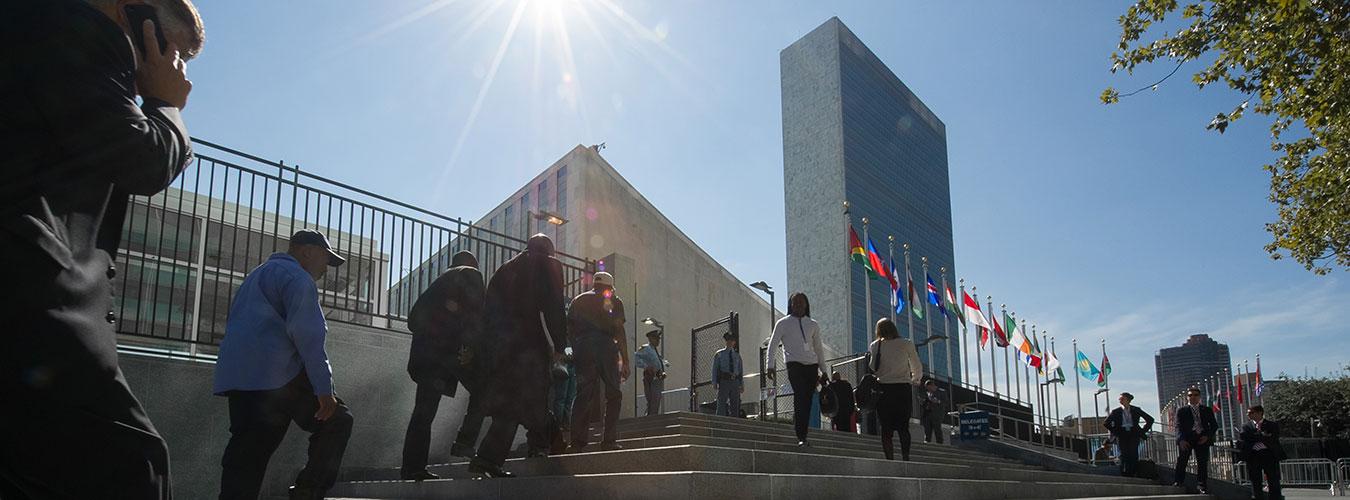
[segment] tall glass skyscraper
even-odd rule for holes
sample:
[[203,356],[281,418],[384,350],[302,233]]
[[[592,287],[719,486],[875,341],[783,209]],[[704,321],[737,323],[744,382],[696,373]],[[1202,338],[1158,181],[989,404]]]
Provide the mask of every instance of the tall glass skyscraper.
[[[935,305],[928,308],[925,319],[914,317],[911,331],[905,310],[897,313],[892,309],[890,284],[884,280],[869,280],[860,265],[850,263],[844,201],[849,202],[851,222],[862,238],[864,216],[869,220],[868,232],[883,259],[887,258],[892,235],[901,291],[907,286],[902,244],[910,244],[910,274],[922,302],[927,302],[926,282],[920,259],[927,257],[929,272],[941,295],[943,267],[951,290],[956,291],[945,125],[838,18],[832,18],[780,52],[782,94],[788,283],[790,290],[804,292],[810,297],[813,318],[820,322],[831,356],[863,353],[873,337],[873,323],[883,317],[894,317],[902,335],[921,342],[932,334],[951,336],[918,349],[930,373],[961,379],[959,329],[953,315],[945,318]],[[867,286],[871,287],[871,317],[867,316]]]

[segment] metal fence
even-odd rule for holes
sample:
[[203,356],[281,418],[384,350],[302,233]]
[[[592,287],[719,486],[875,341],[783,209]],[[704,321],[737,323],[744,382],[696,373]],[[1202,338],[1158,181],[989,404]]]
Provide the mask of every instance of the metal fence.
[[[714,353],[725,347],[724,335],[729,333],[739,341],[739,326],[738,313],[732,311],[726,317],[692,329],[691,333],[690,374],[689,392],[690,396],[689,412],[700,412],[700,407],[716,400],[716,392],[712,378]],[[738,343],[737,356],[740,356]]]
[[1338,483],[1336,493],[1344,497],[1348,488],[1350,488],[1350,458],[1341,458],[1336,461],[1336,467],[1338,475]]
[[[1332,496],[1337,495],[1339,491],[1338,484],[1341,479],[1338,464],[1328,459],[1290,459],[1279,462],[1281,487],[1291,486],[1295,487],[1322,486],[1328,488]],[[1246,462],[1238,462],[1231,467],[1235,483],[1241,485],[1251,485]]]
[[[285,251],[290,233],[306,227],[324,233],[348,263],[330,270],[317,286],[328,320],[386,328],[398,328],[418,295],[445,269],[454,253],[465,249],[476,253],[485,278],[524,248],[526,235],[502,234],[304,171],[299,166],[264,159],[194,138],[196,154],[189,166],[167,189],[153,196],[134,196],[129,202],[117,263],[115,312],[123,345],[212,353],[225,334],[225,323],[232,297],[245,275],[275,252]],[[556,255],[563,265],[566,294],[572,297],[587,288],[596,263],[561,252]]]

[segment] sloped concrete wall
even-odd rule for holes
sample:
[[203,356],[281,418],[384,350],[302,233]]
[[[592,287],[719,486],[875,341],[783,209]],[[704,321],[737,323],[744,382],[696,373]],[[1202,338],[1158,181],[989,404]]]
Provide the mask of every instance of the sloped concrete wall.
[[[127,380],[170,447],[172,484],[177,498],[192,499],[215,498],[219,490],[220,460],[229,437],[228,400],[211,394],[215,363],[122,353],[120,362]],[[411,338],[408,333],[331,322],[327,348],[333,368],[337,395],[347,403],[355,418],[354,430],[343,463],[344,467],[396,467],[400,464],[404,435],[413,406],[415,387],[405,371]],[[263,492],[263,498],[284,498],[288,487],[305,462],[308,434],[293,425],[270,462]],[[443,462],[449,458],[449,446],[459,428],[467,403],[462,386],[456,399],[443,398],[433,428],[431,463]]]

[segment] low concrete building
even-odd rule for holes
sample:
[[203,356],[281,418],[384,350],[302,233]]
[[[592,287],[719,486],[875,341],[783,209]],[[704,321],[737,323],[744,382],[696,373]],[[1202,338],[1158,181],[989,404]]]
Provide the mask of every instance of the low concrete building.
[[[597,262],[597,269],[615,274],[617,295],[624,300],[630,353],[646,341],[645,334],[656,328],[641,321],[649,317],[661,323],[665,331],[663,353],[670,363],[663,406],[665,411],[689,409],[688,391],[680,392],[690,384],[691,329],[738,312],[746,374],[758,373],[758,347],[771,331],[770,303],[700,247],[667,218],[592,147],[578,145],[479,219],[477,226],[521,239],[539,231],[551,237],[559,251]],[[642,392],[639,373],[624,384],[624,416],[632,415]],[[747,379],[746,403],[754,401],[758,381]],[[712,350],[722,348],[719,338]]]

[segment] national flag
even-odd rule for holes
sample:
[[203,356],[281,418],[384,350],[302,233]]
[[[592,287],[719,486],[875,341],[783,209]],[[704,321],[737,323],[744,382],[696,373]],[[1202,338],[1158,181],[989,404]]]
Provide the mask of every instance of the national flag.
[[869,267],[875,271],[871,277],[874,279],[879,278],[889,279],[881,257],[877,252],[876,248],[869,236],[867,240],[867,254],[869,265]]
[[1045,364],[1044,353],[1041,349],[1034,334],[1031,338],[1031,347],[1032,351],[1031,356],[1032,366],[1037,369],[1038,374],[1045,374]]
[[1239,404],[1244,403],[1244,398],[1243,379],[1244,377],[1239,377],[1235,388],[1237,393],[1237,400]]
[[923,312],[922,301],[914,287],[912,276],[909,275],[907,271],[908,294],[911,310],[914,315],[920,319],[923,319]]
[[1111,373],[1111,366],[1108,358],[1104,352],[1103,355],[1102,367],[1100,373],[1100,378],[1098,381],[1098,386],[1105,387],[1108,383],[1108,378]]
[[926,275],[927,286],[927,290],[930,302],[937,307],[944,318],[947,318],[947,312],[940,299],[937,287],[929,275]]
[[1220,403],[1217,400],[1213,402],[1212,408],[1213,412],[1217,414],[1221,413]]
[[1260,360],[1258,357],[1257,362],[1257,367],[1255,372],[1254,393],[1255,397],[1261,397],[1264,389],[1264,385],[1261,373]]
[[1044,357],[1045,361],[1045,371],[1050,374],[1062,376],[1062,372],[1059,360],[1056,357],[1053,352],[1046,352]]
[[1032,362],[1032,352],[1031,344],[1020,327],[1019,327],[1014,319],[1005,312],[1004,317],[1004,322],[1008,325],[1009,339],[1009,345],[1015,349],[1019,361],[1029,366],[1034,366]]
[[871,268],[868,255],[854,229],[850,224],[849,231],[849,236],[850,256],[852,260],[862,265],[869,277],[875,278],[877,275],[875,270]]
[[1076,356],[1077,370],[1080,375],[1081,376],[1091,381],[1098,381],[1100,377],[1100,371],[1093,365],[1088,357],[1082,351],[1076,351]]
[[991,327],[981,311],[978,302],[967,293],[963,292],[963,305],[965,316],[975,325],[986,329]]
[[904,300],[899,287],[898,278],[898,274],[895,267],[895,262],[893,258],[890,262],[890,272],[889,279],[891,286],[891,304],[896,314],[903,314]]
[[966,323],[965,316],[961,313],[961,308],[958,304],[954,295],[950,287],[944,285],[948,307],[957,318],[963,327]]
[[1000,322],[992,316],[995,312],[991,311],[990,321],[993,326],[992,330],[994,335],[994,339],[995,343],[998,347],[1005,348],[1009,346],[1009,339]]

